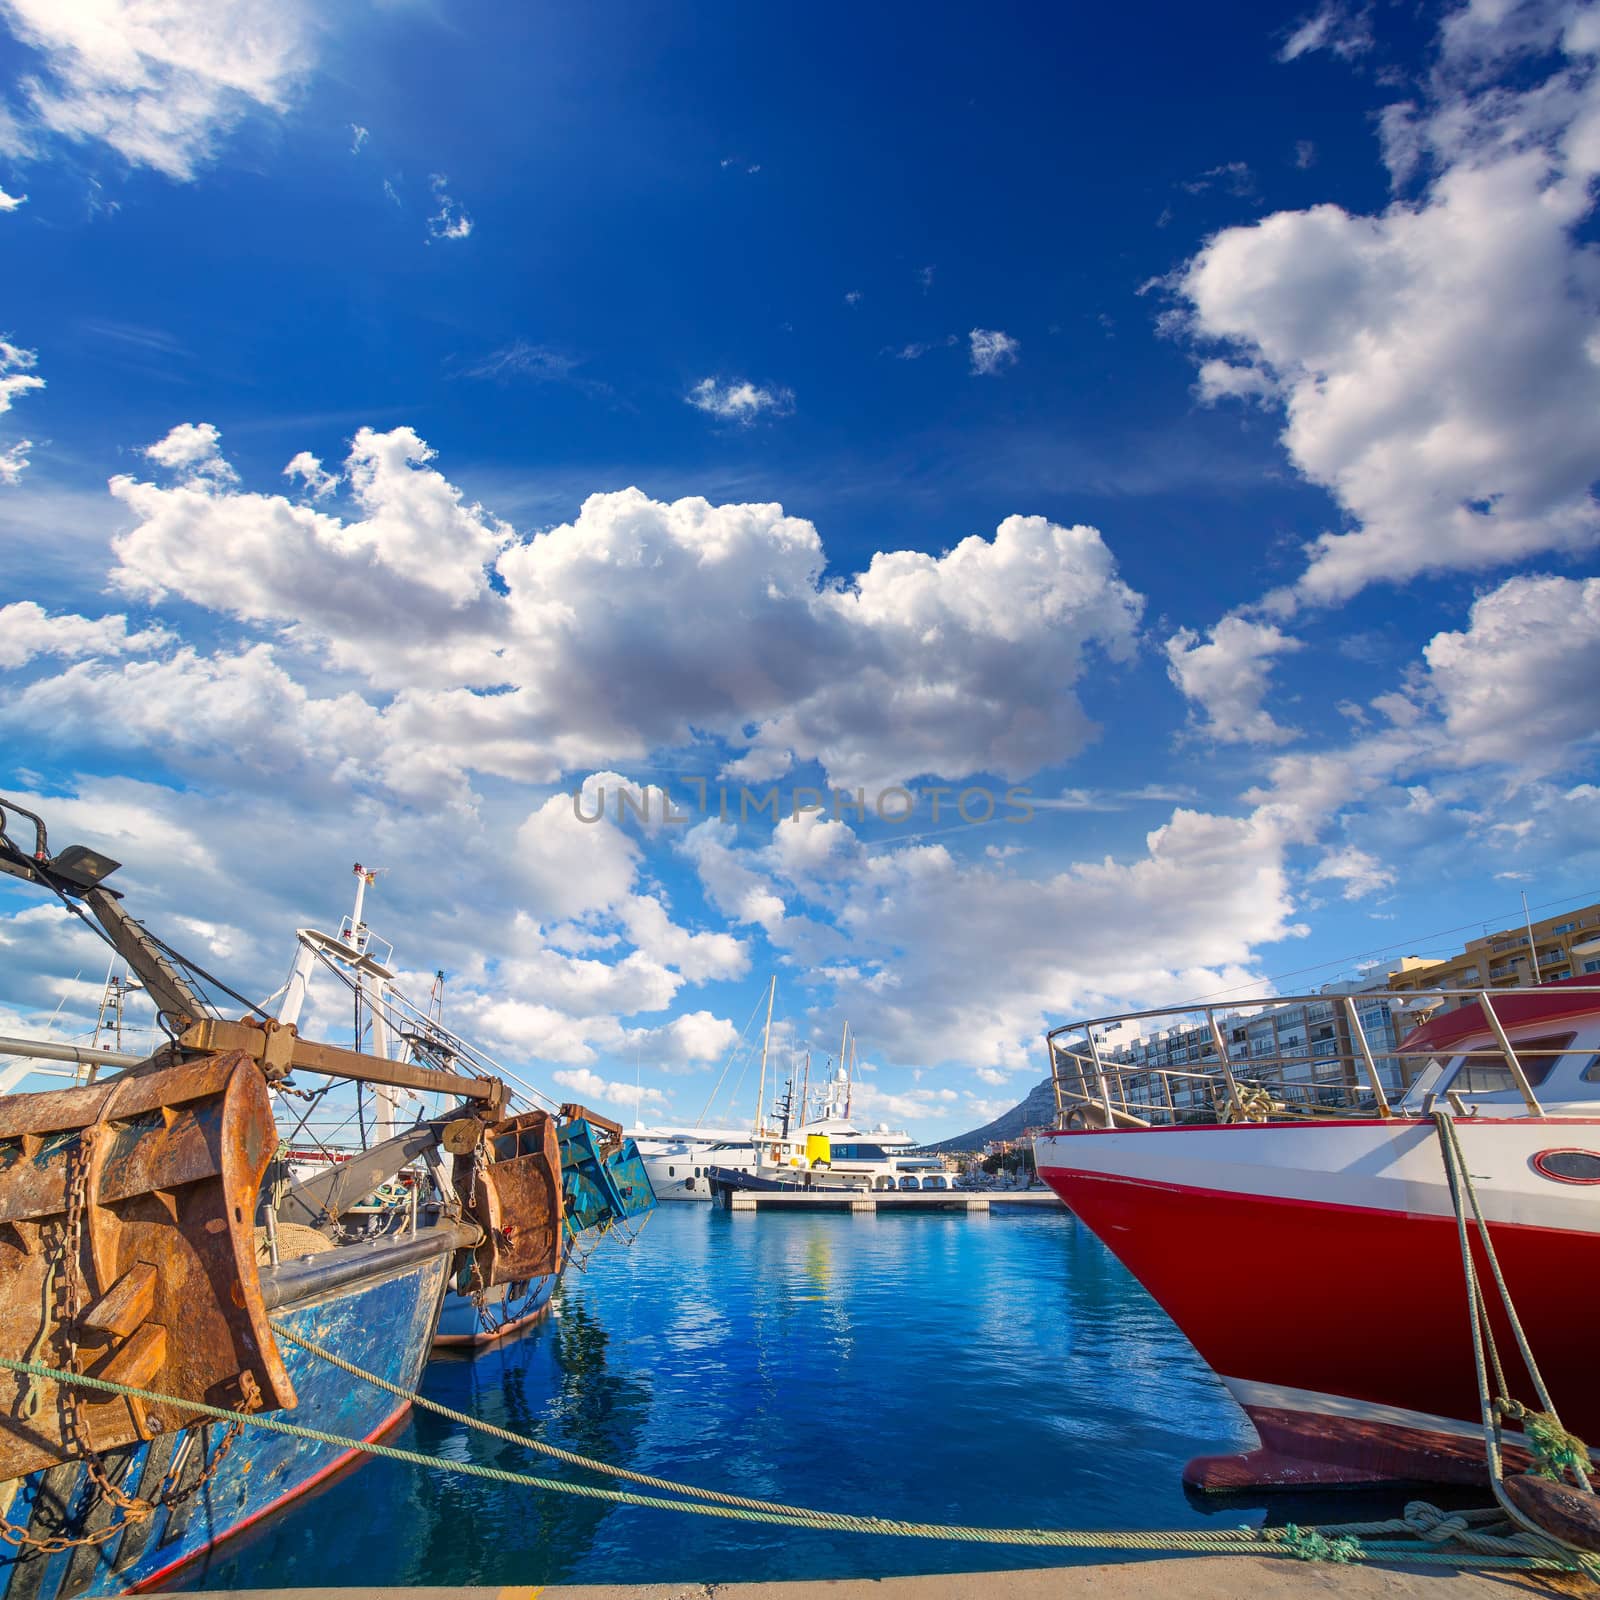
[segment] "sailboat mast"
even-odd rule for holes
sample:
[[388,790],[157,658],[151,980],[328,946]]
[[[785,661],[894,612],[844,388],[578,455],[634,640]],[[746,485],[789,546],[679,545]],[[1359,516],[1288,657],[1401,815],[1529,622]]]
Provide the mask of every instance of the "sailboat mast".
[[852,1116],[853,1096],[853,1085],[854,1069],[856,1061],[856,1040],[852,1038],[850,1044],[850,1058],[847,1082],[845,1115],[847,1119]]
[[[845,1017],[845,1033],[838,1035],[838,1075],[845,1075],[846,1050],[850,1047],[850,1018]],[[838,1092],[838,1082],[827,1091],[827,1101],[834,1109],[835,1118],[839,1116],[838,1101],[834,1097]],[[845,1093],[847,1098],[851,1091],[846,1088]],[[847,1117],[851,1114],[846,1110],[842,1113]]]
[[767,1068],[771,1019],[775,994],[776,977],[774,973],[770,982],[768,1003],[763,1038],[756,1118],[756,1134],[758,1141],[765,1129],[765,1113],[764,1109],[765,1077]]
[[808,1046],[805,1053],[804,1071],[800,1105],[800,1122],[802,1130],[807,1119],[809,1092],[810,1050]]
[[[850,1043],[850,1018],[845,1017],[845,1033],[838,1035],[838,1068],[841,1076],[845,1071],[845,1051]],[[834,1109],[834,1116],[838,1116],[838,1101],[834,1097],[838,1092],[838,1086],[836,1082],[827,1093],[827,1101]],[[845,1112],[846,1118],[851,1113]]]

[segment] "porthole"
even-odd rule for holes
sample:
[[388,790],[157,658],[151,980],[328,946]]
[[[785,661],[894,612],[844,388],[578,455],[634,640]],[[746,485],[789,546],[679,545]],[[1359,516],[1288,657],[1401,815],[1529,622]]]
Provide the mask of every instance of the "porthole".
[[1544,1176],[1559,1182],[1578,1184],[1600,1184],[1600,1153],[1575,1148],[1558,1148],[1538,1152],[1532,1159],[1533,1167]]

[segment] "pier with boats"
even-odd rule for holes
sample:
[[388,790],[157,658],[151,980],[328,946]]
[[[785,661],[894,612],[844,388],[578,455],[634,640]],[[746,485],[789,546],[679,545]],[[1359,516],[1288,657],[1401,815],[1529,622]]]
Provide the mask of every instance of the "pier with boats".
[[[1409,989],[1403,1038],[1369,1040],[1354,998],[1327,1002],[1344,1026],[1315,1067],[1241,1048],[1253,1019],[1308,997],[1177,1008],[1211,1045],[1188,1069],[1103,1047],[1111,1031],[1165,1014],[1131,1013],[1054,1026],[1046,1038],[1058,1124],[1036,1136],[1039,1189],[969,1189],[905,1133],[856,1125],[848,1034],[814,1101],[804,1066],[767,1104],[775,978],[767,986],[756,1105],[749,1131],[692,1127],[639,1136],[579,1104],[555,1102],[446,1024],[441,985],[419,1002],[404,993],[390,947],[365,922],[372,872],[356,867],[354,907],[332,930],[297,929],[288,980],[261,1005],[233,992],[138,919],[109,882],[119,864],[88,846],[53,847],[43,817],[0,801],[0,867],[96,927],[155,1007],[165,1041],[149,1053],[6,1038],[0,1051],[73,1076],[72,1087],[0,1093],[0,1526],[0,1596],[60,1600],[165,1584],[250,1530],[269,1529],[363,1458],[405,1464],[434,1482],[469,1472],[502,1495],[573,1496],[679,1518],[730,1518],[813,1536],[931,1541],[953,1551],[985,1543],[1031,1552],[1201,1550],[1223,1555],[1436,1561],[1538,1572],[1588,1570],[1600,1548],[1586,1437],[1600,1433],[1581,1284],[1590,1272],[1600,1174],[1600,985],[1570,979],[1515,993]],[[830,1236],[898,1263],[905,1241],[965,1214],[991,1215],[991,1228],[962,1230],[980,1251],[1005,1212],[1045,1256],[1092,1236],[1141,1284],[1250,1420],[1256,1442],[1191,1456],[1181,1475],[1199,1497],[1431,1484],[1483,1490],[1491,1503],[1469,1516],[1433,1508],[1317,1526],[1115,1531],[898,1515],[639,1470],[612,1450],[554,1447],[531,1416],[506,1424],[429,1397],[426,1364],[439,1348],[489,1363],[533,1352],[569,1265],[586,1269],[572,1336],[641,1257],[660,1188],[671,1216],[680,1247],[702,1251],[711,1214],[789,1213],[795,1222],[765,1231],[780,1252],[799,1236],[826,1263]],[[413,1411],[525,1457],[554,1457],[617,1486],[560,1481],[500,1454],[491,1463],[397,1439]],[[313,986],[326,985],[354,1017],[349,1043],[302,1036]],[[696,1290],[681,1274],[651,1302],[626,1301],[644,1339]],[[868,1281],[840,1291],[811,1263],[829,1318],[867,1304]],[[572,1410],[607,1385],[573,1345]],[[1060,1286],[1037,1264],[1027,1285],[1035,1310]],[[914,1280],[889,1314],[916,1317]],[[798,1344],[782,1358],[798,1374],[808,1359]],[[861,1217],[844,1230],[817,1211]]]
[[638,1146],[658,1199],[677,1202],[718,1201],[734,1210],[774,1206],[849,1207],[870,1212],[880,1204],[912,1209],[979,1209],[977,1197],[967,1194],[949,1166],[935,1154],[918,1149],[910,1133],[885,1127],[861,1128],[852,1117],[856,1043],[847,1020],[841,1035],[836,1070],[829,1070],[813,1094],[809,1051],[798,1070],[792,1068],[769,1104],[767,1087],[772,1058],[772,1021],[778,981],[773,976],[766,990],[754,1111],[747,1130],[701,1127],[635,1129]]
[[1018,1207],[1056,1211],[1061,1201],[1048,1189],[999,1191],[954,1188],[921,1192],[862,1188],[780,1186],[764,1189],[713,1177],[712,1184],[716,1201],[733,1213],[763,1211],[840,1211],[855,1214],[942,1212],[986,1213],[993,1207]]

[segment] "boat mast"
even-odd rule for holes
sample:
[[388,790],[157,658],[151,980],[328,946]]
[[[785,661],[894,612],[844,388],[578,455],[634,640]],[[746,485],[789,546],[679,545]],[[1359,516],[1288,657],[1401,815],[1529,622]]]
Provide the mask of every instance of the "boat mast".
[[763,1038],[755,1131],[757,1140],[761,1138],[765,1130],[764,1089],[770,1039],[770,1029],[775,990],[776,978],[774,973],[770,981],[769,994]]
[[810,1050],[808,1045],[805,1054],[804,1071],[800,1105],[800,1123],[802,1131],[807,1120],[809,1093]]
[[353,910],[350,921],[351,935],[349,943],[358,950],[364,949],[365,941],[361,936],[365,927],[362,915],[366,888],[375,880],[376,871],[364,868],[360,863],[356,863],[352,869],[357,881]]
[[856,1040],[852,1037],[850,1044],[850,1056],[846,1086],[845,1116],[848,1120],[852,1116],[853,1096],[853,1077],[856,1058]]
[[[843,1025],[840,1050],[838,1057],[839,1070],[836,1082],[831,1086],[829,1098],[832,1115],[848,1117],[848,1108],[847,1055],[850,1032],[848,1018]],[[845,1096],[846,1106],[841,1110],[837,1099],[838,1085],[841,1081],[846,1083]]]

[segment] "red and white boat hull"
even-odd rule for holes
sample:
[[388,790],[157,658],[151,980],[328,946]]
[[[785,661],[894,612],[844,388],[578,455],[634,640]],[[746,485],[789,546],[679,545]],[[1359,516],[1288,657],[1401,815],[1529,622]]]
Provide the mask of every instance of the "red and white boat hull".
[[[1188,1482],[1209,1489],[1399,1481],[1476,1482],[1485,1475],[1467,1296],[1454,1217],[1433,1122],[1402,1119],[1057,1132],[1037,1139],[1039,1174],[1139,1279],[1228,1386],[1257,1427],[1263,1447],[1246,1455],[1198,1458],[1186,1471]],[[1458,1123],[1463,1148],[1515,1304],[1563,1421],[1583,1438],[1600,1439],[1600,1374],[1582,1286],[1600,1282],[1600,1187],[1551,1178],[1534,1163],[1540,1152],[1573,1147],[1600,1152],[1600,1118],[1471,1118]],[[1535,1403],[1512,1336],[1495,1307],[1495,1329],[1515,1397]]]

